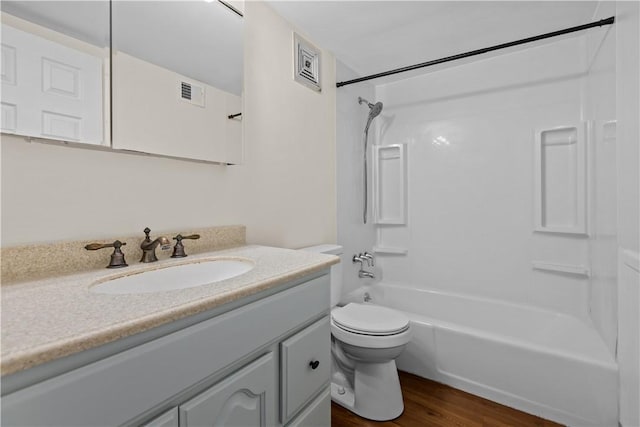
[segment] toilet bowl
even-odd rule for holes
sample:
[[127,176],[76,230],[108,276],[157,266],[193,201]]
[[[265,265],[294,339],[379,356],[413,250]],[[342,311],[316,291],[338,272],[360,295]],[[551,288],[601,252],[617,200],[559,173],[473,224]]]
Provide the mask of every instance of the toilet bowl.
[[[412,335],[409,320],[404,314],[388,308],[369,303],[350,303],[342,307],[337,306],[341,296],[342,274],[342,264],[331,267],[331,298],[332,366],[331,397],[333,401],[364,418],[377,421],[386,421],[396,418],[402,414],[404,408],[395,359],[401,354]],[[334,245],[322,245],[303,249],[315,252],[342,255],[342,247]]]

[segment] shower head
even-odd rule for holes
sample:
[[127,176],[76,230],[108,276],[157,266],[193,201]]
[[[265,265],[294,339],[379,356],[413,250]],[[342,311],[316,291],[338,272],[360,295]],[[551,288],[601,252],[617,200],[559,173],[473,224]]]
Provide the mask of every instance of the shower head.
[[361,104],[366,103],[370,109],[367,123],[365,128],[365,132],[368,132],[370,125],[374,118],[378,116],[381,112],[383,108],[383,102],[378,102],[374,104],[371,103],[362,97],[358,97],[358,102]]
[[383,108],[383,104],[382,102],[378,102],[372,105],[368,103],[370,110],[369,117],[373,118],[377,117],[381,112]]

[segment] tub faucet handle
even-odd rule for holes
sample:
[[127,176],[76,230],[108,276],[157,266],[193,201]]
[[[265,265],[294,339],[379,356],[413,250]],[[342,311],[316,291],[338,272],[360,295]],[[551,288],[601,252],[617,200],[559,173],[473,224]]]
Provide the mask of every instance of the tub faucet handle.
[[364,254],[362,254],[362,258],[364,258],[369,266],[372,267],[375,265],[374,262],[374,256],[371,254],[367,252],[364,252]]
[[105,268],[119,268],[128,266],[125,260],[124,254],[121,250],[121,246],[126,245],[126,242],[122,242],[117,240],[110,244],[91,243],[85,246],[85,250],[97,250],[105,248],[109,248],[113,247],[114,251],[111,255],[110,264]]

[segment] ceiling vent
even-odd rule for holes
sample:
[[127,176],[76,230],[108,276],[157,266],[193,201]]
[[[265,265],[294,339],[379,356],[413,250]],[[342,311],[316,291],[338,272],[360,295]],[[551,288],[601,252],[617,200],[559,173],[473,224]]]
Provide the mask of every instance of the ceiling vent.
[[205,107],[205,89],[203,86],[199,86],[189,82],[180,81],[179,94],[180,92],[180,99],[191,104],[201,107]]

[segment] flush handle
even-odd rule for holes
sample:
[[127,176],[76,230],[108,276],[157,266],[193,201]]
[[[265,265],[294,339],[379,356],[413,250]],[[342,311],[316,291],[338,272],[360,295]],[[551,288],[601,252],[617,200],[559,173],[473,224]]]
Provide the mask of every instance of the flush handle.
[[309,362],[309,366],[310,366],[312,370],[314,370],[318,368],[320,362],[316,360],[314,361]]

